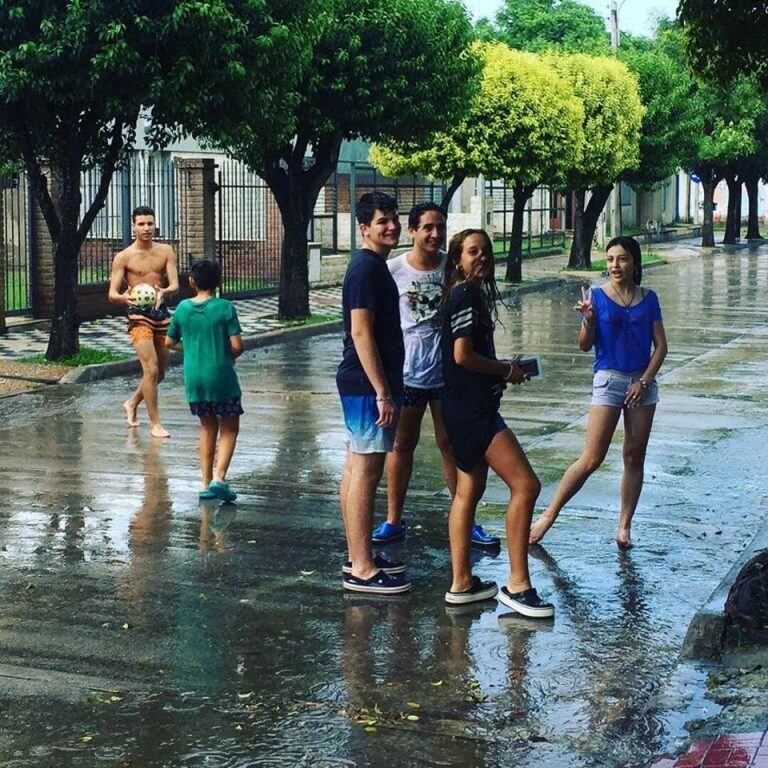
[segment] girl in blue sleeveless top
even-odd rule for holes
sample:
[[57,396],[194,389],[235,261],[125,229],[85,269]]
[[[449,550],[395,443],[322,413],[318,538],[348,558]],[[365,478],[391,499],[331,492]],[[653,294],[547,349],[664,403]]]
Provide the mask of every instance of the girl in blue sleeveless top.
[[658,298],[654,292],[640,287],[642,272],[640,246],[633,237],[616,237],[608,243],[607,256],[608,283],[594,290],[582,291],[582,299],[574,308],[583,315],[578,341],[581,351],[595,350],[593,392],[583,453],[566,471],[548,508],[531,527],[530,543],[538,543],[555,521],[561,509],[580,489],[588,478],[603,462],[620,416],[624,416],[624,471],[621,484],[621,509],[616,542],[621,549],[632,546],[630,532],[632,519],[642,490],[645,454],[658,398],[658,388],[655,378],[667,353],[667,345]]

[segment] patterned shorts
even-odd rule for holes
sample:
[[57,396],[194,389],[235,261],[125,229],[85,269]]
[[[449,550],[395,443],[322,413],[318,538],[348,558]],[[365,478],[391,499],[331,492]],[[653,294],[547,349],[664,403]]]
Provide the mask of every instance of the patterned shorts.
[[199,417],[205,417],[228,418],[242,415],[244,411],[241,404],[241,399],[238,397],[227,401],[217,402],[199,402],[189,403],[189,407],[192,414]]
[[158,309],[146,309],[133,306],[129,306],[127,316],[127,328],[129,336],[133,345],[145,340],[152,341],[156,348],[163,347],[167,329],[171,321],[170,314],[167,308],[162,306]]
[[426,407],[431,401],[438,401],[442,399],[443,387],[426,389],[413,387],[406,385],[403,392],[403,407]]

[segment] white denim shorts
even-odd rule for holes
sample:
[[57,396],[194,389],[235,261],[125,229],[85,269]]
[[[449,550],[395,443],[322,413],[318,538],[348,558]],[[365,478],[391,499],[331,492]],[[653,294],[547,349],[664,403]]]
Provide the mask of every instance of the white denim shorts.
[[[600,370],[594,373],[591,406],[607,406],[619,408],[626,407],[625,400],[630,384],[638,381],[643,373],[629,374],[611,370]],[[657,381],[654,379],[647,388],[644,398],[638,407],[654,405],[659,402],[659,390]]]

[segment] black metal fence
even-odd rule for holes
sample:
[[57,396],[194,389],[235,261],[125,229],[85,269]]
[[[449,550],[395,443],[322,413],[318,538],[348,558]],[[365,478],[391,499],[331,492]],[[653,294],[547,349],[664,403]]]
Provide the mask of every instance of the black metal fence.
[[2,198],[0,209],[3,218],[0,222],[0,244],[4,258],[5,298],[6,314],[19,314],[29,311],[31,304],[31,254],[29,216],[29,192],[24,174],[18,173],[0,177],[0,194]]
[[[79,254],[79,284],[93,284],[108,280],[114,254],[132,242],[131,212],[137,205],[148,205],[156,212],[157,240],[171,244],[179,256],[180,270],[188,270],[189,252],[184,241],[190,231],[198,232],[200,223],[188,220],[202,209],[202,202],[190,204],[189,173],[182,173],[170,152],[135,151],[126,167],[115,172],[104,207],[97,215]],[[223,293],[231,297],[276,290],[280,280],[283,227],[278,207],[266,183],[240,162],[219,157],[216,165],[217,196],[215,202],[216,251],[223,268]],[[342,161],[319,194],[308,232],[310,240],[320,243],[324,253],[348,252],[359,246],[359,232],[354,216],[354,202],[364,192],[383,191],[397,197],[402,212],[423,201],[441,202],[446,192],[445,184],[416,176],[396,179],[385,177],[367,162]],[[30,232],[30,198],[24,174],[0,177],[3,207],[2,240],[5,262],[6,309],[11,313],[30,311],[30,283],[34,262]],[[524,251],[533,254],[565,247],[565,198],[549,188],[538,188],[525,208]],[[486,224],[493,232],[496,252],[507,251],[512,228],[513,190],[503,183],[491,181],[479,184],[475,193],[485,198]],[[92,203],[101,176],[96,168],[82,175],[82,215]],[[405,226],[401,243],[408,242]]]
[[222,267],[222,294],[231,297],[241,296],[274,289],[279,285],[283,234],[282,220],[274,197],[265,182],[241,163],[231,160],[219,161],[217,172],[217,254]]
[[[182,259],[186,250],[179,241],[178,172],[169,152],[153,153],[140,151],[133,153],[129,165],[115,173],[104,206],[97,215],[80,252],[79,261],[79,284],[97,283],[108,280],[113,256],[133,241],[131,216],[132,210],[139,205],[146,205],[154,209],[157,228],[156,241],[170,243]],[[81,216],[85,213],[95,197],[100,180],[100,171],[94,169],[83,173],[81,184],[82,199]],[[179,263],[182,269],[189,265]]]
[[[523,254],[529,256],[541,255],[563,249],[566,243],[566,232],[565,197],[553,189],[542,185],[536,189],[526,205],[523,222]],[[495,181],[485,181],[485,194],[492,209],[491,226],[495,252],[501,254],[508,252],[511,238],[514,207],[513,188],[503,182]]]
[[[405,177],[395,179],[384,176],[368,163],[349,161],[340,161],[335,172],[321,191],[315,207],[309,233],[310,239],[320,243],[324,253],[333,253],[354,250],[359,244],[359,233],[354,217],[354,203],[364,192],[381,191],[396,197],[401,211],[407,212],[414,204],[427,201],[441,202],[446,190],[445,184],[417,176]],[[407,242],[407,234],[403,231],[403,243]]]

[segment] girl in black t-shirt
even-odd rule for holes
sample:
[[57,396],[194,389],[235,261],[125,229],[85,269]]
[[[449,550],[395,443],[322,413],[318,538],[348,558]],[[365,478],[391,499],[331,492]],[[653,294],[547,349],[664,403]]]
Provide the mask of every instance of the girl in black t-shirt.
[[486,231],[469,229],[456,234],[450,242],[446,266],[444,288],[442,349],[444,381],[443,414],[446,430],[454,451],[458,470],[458,483],[449,518],[449,530],[453,580],[445,599],[448,604],[465,604],[493,598],[499,593],[496,584],[471,575],[470,534],[477,504],[484,493],[489,465],[509,487],[510,499],[506,515],[506,533],[510,564],[510,575],[498,598],[505,605],[526,616],[544,618],[554,616],[553,606],[541,600],[530,582],[527,561],[528,534],[534,505],[540,491],[540,484],[520,445],[499,414],[501,394],[507,383],[520,384],[527,378],[516,361],[501,361],[496,358],[493,337],[499,294],[495,284],[492,243]]

